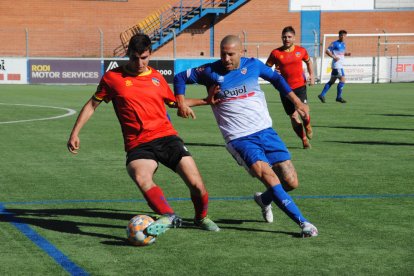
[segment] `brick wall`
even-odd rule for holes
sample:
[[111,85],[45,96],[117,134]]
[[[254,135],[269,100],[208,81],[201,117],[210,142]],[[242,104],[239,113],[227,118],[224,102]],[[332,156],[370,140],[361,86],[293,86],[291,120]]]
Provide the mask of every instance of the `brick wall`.
[[[0,6],[0,35],[2,43],[0,50],[0,56],[26,56],[26,36],[29,41],[29,56],[74,56],[78,57],[87,56],[100,56],[100,41],[103,37],[104,56],[111,56],[115,48],[120,45],[119,34],[129,27],[142,20],[148,15],[166,4],[173,4],[179,0],[168,1],[164,0],[130,0],[126,2],[120,2],[85,0],[64,0],[60,1],[44,0],[29,1],[21,0],[3,0]],[[300,43],[300,12],[288,12],[289,0],[278,1],[270,0],[251,0],[234,13],[223,19],[214,26],[214,55],[219,56],[218,47],[220,39],[227,34],[238,34],[246,44],[247,56],[255,56],[266,57],[269,51],[280,44],[280,33],[283,27],[291,25],[296,29],[297,42]],[[376,33],[384,31],[388,33],[397,32],[413,32],[413,26],[414,11],[402,11],[400,12],[324,12],[321,16],[321,33],[336,33],[340,29],[345,29],[350,33]],[[178,36],[176,42],[176,52],[178,57],[208,57],[211,52],[209,22],[207,19],[204,25],[196,30],[191,30]],[[172,42],[153,54],[156,57],[172,57],[173,49]],[[100,31],[104,34],[102,38]]]

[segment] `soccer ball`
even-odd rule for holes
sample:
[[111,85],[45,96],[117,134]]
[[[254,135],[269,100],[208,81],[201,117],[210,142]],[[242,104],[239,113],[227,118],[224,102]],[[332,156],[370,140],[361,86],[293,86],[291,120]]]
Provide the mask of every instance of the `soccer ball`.
[[150,217],[146,215],[136,215],[130,220],[126,229],[127,236],[128,240],[132,245],[139,246],[144,246],[149,245],[155,242],[155,237],[153,236],[147,235],[146,231],[145,231],[148,226],[155,221]]

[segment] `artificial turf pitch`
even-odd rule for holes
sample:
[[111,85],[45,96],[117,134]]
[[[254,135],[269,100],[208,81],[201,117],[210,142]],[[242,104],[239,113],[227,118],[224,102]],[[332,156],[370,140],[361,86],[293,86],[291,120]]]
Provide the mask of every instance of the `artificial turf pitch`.
[[[126,242],[125,229],[129,219],[137,214],[153,214],[140,193],[126,173],[121,131],[111,104],[102,104],[81,132],[81,149],[78,155],[71,155],[66,148],[66,143],[77,114],[60,118],[72,109],[78,112],[94,91],[95,86],[0,85],[0,275],[184,275],[412,275],[414,271],[414,187],[414,85],[410,83],[394,84],[347,84],[344,89],[345,104],[335,103],[336,85],[332,87],[324,105],[316,97],[323,87],[319,85],[307,88],[314,131],[311,150],[302,149],[301,141],[296,137],[284,112],[276,91],[270,86],[264,85],[274,126],[288,147],[299,176],[300,188],[290,193],[305,216],[319,228],[320,237],[304,239],[298,237],[299,228],[274,205],[275,223],[264,223],[259,209],[252,199],[254,192],[264,190],[264,186],[238,166],[227,152],[209,107],[196,107],[197,120],[183,119],[175,116],[175,110],[169,110],[173,122],[197,163],[210,194],[209,215],[222,228],[219,233],[210,233],[192,227],[193,209],[188,190],[178,176],[161,165],[155,178],[170,200],[170,204],[185,221],[185,227],[171,230],[158,238],[155,244],[147,247],[132,247]],[[200,86],[192,86],[187,93],[188,97],[204,97],[205,89]]]

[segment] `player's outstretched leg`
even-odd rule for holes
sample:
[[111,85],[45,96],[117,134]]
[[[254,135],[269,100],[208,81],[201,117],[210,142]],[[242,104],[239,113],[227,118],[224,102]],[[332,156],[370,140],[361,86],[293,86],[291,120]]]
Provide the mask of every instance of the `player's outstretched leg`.
[[166,232],[168,229],[173,228],[181,227],[182,223],[182,219],[178,216],[175,214],[164,214],[159,218],[148,226],[146,230],[148,234],[154,236],[158,236]]
[[304,218],[299,209],[296,205],[291,197],[286,193],[281,184],[277,184],[271,188],[273,194],[273,200],[280,209],[284,212],[295,222],[301,227],[301,233],[302,237],[315,237],[319,234],[317,228]]
[[254,196],[255,201],[261,208],[262,215],[265,221],[269,223],[273,223],[273,215],[271,203],[272,201],[272,192],[269,188],[265,193],[256,192]]

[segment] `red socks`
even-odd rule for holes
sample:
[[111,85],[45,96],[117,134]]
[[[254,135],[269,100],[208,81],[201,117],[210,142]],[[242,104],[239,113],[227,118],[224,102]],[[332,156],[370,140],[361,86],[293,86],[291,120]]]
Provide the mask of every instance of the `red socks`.
[[143,193],[143,194],[150,208],[158,214],[162,215],[165,214],[174,214],[173,210],[169,205],[160,187],[156,186]]
[[201,197],[199,196],[191,195],[191,199],[193,203],[195,210],[195,218],[198,220],[203,218],[207,216],[208,208],[208,194],[207,192],[202,196]]
[[[165,214],[174,214],[174,210],[170,207],[160,187],[156,186],[144,193],[144,196],[150,208],[158,214],[162,215]],[[191,195],[191,199],[193,203],[195,211],[195,219],[201,219],[207,216],[208,208],[208,194],[207,192],[202,196]]]

